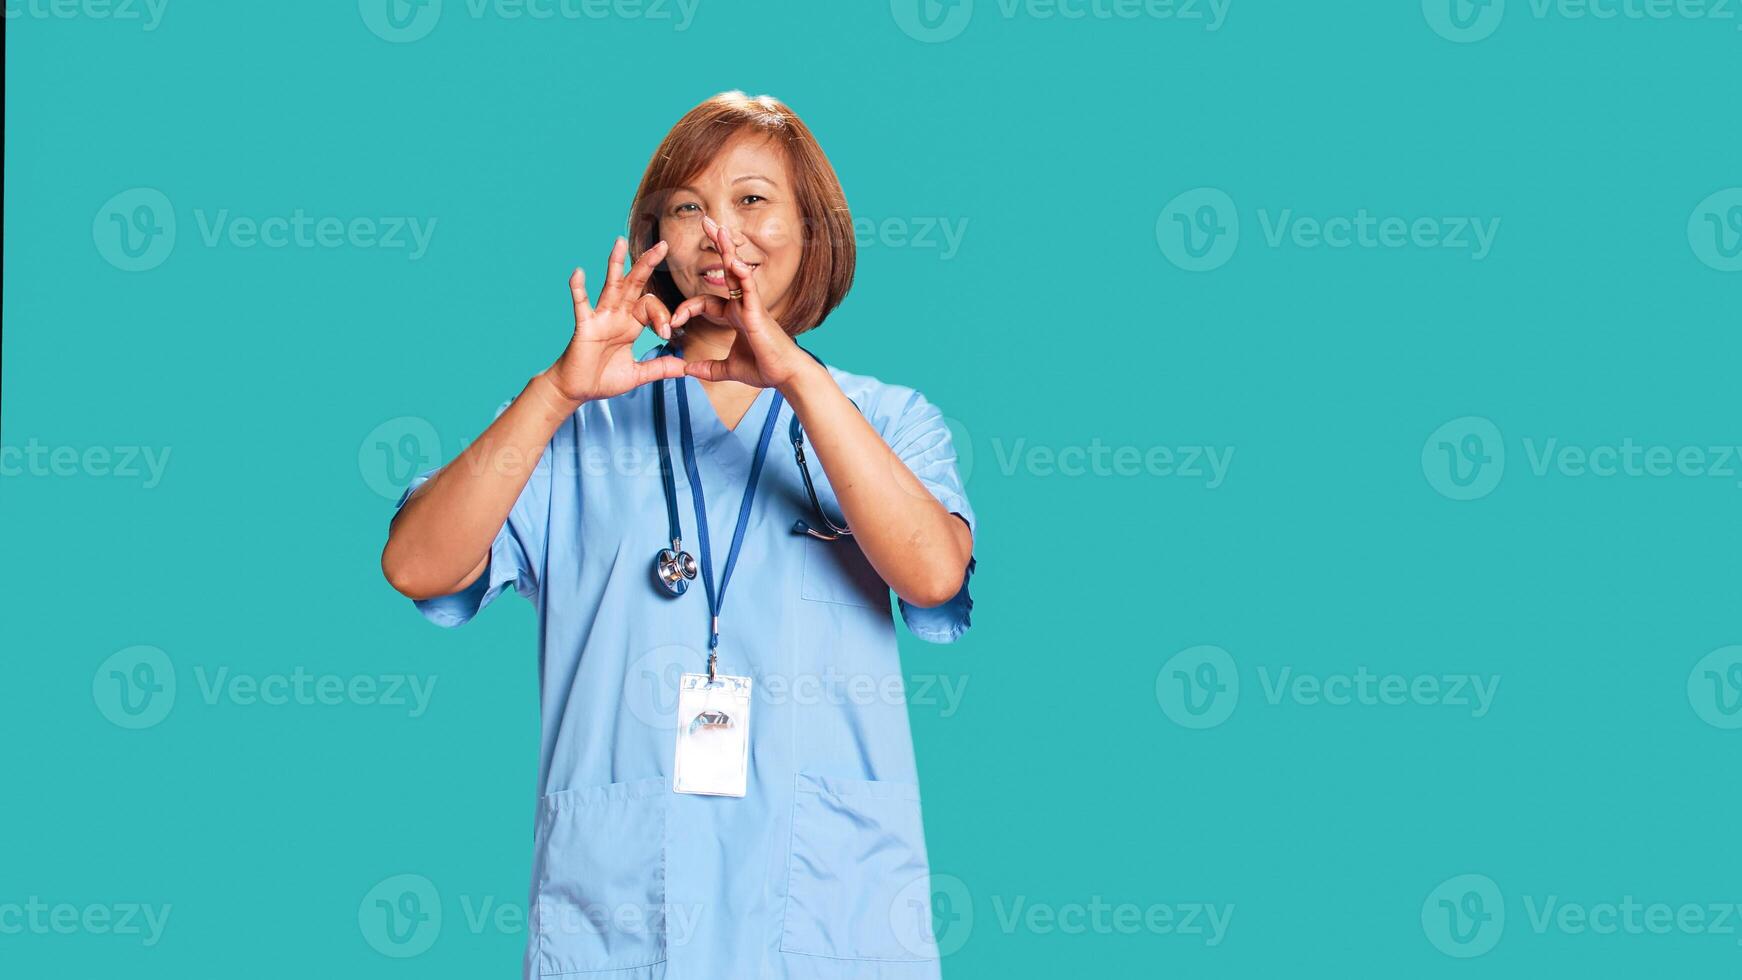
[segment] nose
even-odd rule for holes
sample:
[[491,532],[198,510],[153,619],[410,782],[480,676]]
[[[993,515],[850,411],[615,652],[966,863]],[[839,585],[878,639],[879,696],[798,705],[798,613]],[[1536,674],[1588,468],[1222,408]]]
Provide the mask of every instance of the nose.
[[[703,229],[704,249],[711,251],[719,251],[708,228],[710,224],[717,226],[724,224],[715,220],[710,216],[704,215]],[[725,225],[732,241],[734,248],[743,248],[747,240],[740,230],[729,225]]]

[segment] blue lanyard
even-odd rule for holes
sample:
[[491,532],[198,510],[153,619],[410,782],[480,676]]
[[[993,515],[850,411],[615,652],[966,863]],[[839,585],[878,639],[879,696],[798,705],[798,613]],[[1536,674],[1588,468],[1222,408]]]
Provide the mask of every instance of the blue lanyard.
[[[763,424],[742,498],[732,539],[717,589],[713,578],[708,517],[704,491],[696,460],[685,379],[677,379],[677,396],[685,470],[690,483],[700,545],[701,571],[710,612],[708,670],[710,681],[715,675],[719,637],[719,617],[726,591],[745,536],[759,478],[783,400],[779,392],[775,391]],[[653,395],[656,408],[656,436],[662,460],[662,471],[669,521],[673,538],[679,537],[674,485],[670,478],[668,437],[663,412],[663,381],[657,381]]]

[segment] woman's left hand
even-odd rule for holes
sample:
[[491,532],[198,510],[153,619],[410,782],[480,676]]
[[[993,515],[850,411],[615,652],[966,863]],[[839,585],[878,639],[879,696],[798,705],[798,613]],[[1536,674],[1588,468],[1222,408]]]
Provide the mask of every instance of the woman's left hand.
[[671,327],[679,327],[693,316],[701,316],[713,322],[734,328],[734,342],[725,359],[686,361],[686,373],[703,381],[734,381],[762,388],[779,388],[789,383],[814,362],[763,306],[752,268],[737,258],[729,229],[704,216],[704,229],[713,240],[721,256],[730,288],[742,291],[738,300],[709,295],[687,298],[672,312]]

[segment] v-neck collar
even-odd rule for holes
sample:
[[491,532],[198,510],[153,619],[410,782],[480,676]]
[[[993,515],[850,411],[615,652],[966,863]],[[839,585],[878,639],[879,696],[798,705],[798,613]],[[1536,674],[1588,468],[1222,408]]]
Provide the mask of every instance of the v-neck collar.
[[696,380],[695,388],[706,401],[712,412],[713,419],[722,427],[735,432],[743,428],[745,424],[767,398],[770,389],[757,389],[752,401],[746,405],[736,424],[732,426],[727,426],[709,395],[707,385],[696,379],[685,380]]
[[[725,425],[707,392],[699,380],[685,376],[675,380],[675,385],[684,385],[690,396],[690,415],[693,428],[692,434],[697,445],[715,446],[724,440],[736,443],[747,456],[753,455],[760,436],[760,430],[774,392],[772,388],[761,389],[734,426],[729,428]],[[681,350],[664,345],[656,345],[643,356],[643,360],[659,356],[662,348],[668,349],[681,358]],[[676,414],[674,405],[671,418],[676,422]],[[674,384],[673,400],[677,395]]]
[[748,454],[754,453],[764,419],[773,395],[773,389],[761,389],[734,426],[727,427],[701,383],[696,379],[687,376],[677,381],[689,391],[690,411],[694,438],[698,445],[704,444],[713,445],[727,439],[738,444]]

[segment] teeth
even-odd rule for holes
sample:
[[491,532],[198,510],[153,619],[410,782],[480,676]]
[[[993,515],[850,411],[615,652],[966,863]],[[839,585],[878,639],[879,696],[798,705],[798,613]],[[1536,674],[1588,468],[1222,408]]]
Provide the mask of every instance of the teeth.
[[[711,282],[724,282],[725,278],[724,268],[705,269],[700,273],[704,279]],[[752,263],[748,266],[753,270],[759,267],[759,263]]]

